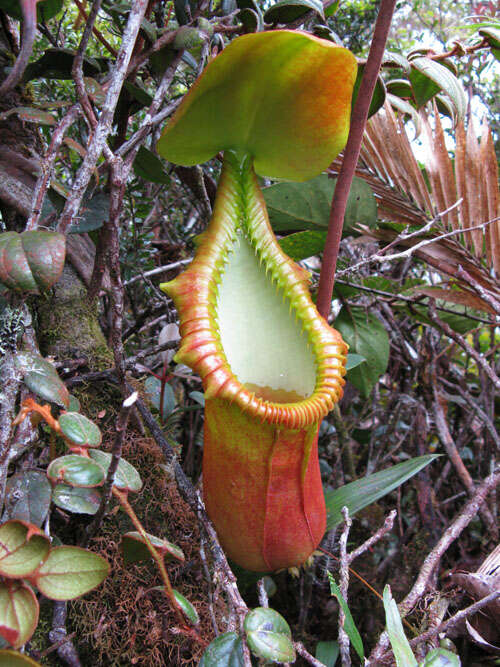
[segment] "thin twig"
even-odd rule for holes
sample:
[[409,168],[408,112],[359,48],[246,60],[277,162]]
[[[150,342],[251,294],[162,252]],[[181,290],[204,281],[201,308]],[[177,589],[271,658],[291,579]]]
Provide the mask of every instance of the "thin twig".
[[36,0],[30,0],[22,3],[21,6],[23,14],[21,50],[10,73],[0,86],[0,95],[4,96],[8,92],[14,88],[22,79],[25,70],[28,64],[33,48],[36,32],[36,14],[37,10],[36,5]]
[[90,140],[85,157],[73,184],[71,193],[67,200],[59,221],[58,231],[65,233],[71,224],[79,209],[82,199],[98,160],[106,144],[107,139],[111,131],[115,110],[138,34],[144,14],[148,4],[148,0],[137,0],[131,6],[126,26],[123,35],[122,42],[111,77],[104,104],[100,114],[99,121]]
[[447,323],[442,321],[437,315],[432,306],[433,302],[431,299],[429,306],[428,312],[430,320],[441,329],[443,333],[457,343],[475,361],[478,367],[484,371],[493,384],[497,391],[500,391],[500,379],[495,373],[483,356],[474,349],[465,339],[465,338],[453,330]]
[[459,265],[457,271],[457,277],[467,283],[480,297],[484,301],[489,304],[496,313],[500,316],[500,300],[488,291],[466,271]]
[[[102,0],[94,0],[89,14],[86,18],[85,26],[81,40],[74,59],[71,72],[74,80],[78,99],[92,129],[96,128],[97,120],[93,111],[85,86],[83,76],[83,69],[84,55],[88,45],[101,4]],[[85,15],[85,13],[77,2],[78,9]]]
[[37,180],[33,194],[31,211],[24,230],[32,230],[37,228],[41,213],[43,201],[54,171],[54,167],[58,152],[65,135],[68,130],[81,113],[80,105],[76,104],[70,108],[54,130],[52,134],[50,144],[42,161],[41,166],[40,174]]
[[119,414],[116,420],[115,429],[116,433],[112,450],[112,457],[102,489],[101,501],[98,509],[87,529],[87,537],[86,542],[98,532],[108,508],[109,503],[112,493],[112,489],[116,472],[121,458],[124,439],[130,414],[138,397],[137,392],[133,392],[128,398],[124,400]]
[[383,525],[376,532],[361,545],[348,555],[348,560],[349,564],[368,550],[377,542],[393,529],[394,521],[397,514],[397,510],[392,510],[386,518]]
[[325,664],[311,655],[305,648],[301,642],[294,642],[294,646],[298,654],[302,656],[308,663],[314,667],[325,667]]
[[[500,482],[500,471],[496,471],[487,477],[476,490],[473,496],[443,534],[436,545],[427,556],[421,568],[415,584],[399,606],[399,610],[402,617],[406,616],[413,608],[424,594],[435,571],[443,555],[454,541],[458,538],[467,525],[474,519],[479,509],[489,494]],[[376,665],[389,645],[389,640],[386,632],[383,632],[370,657],[370,664]]]
[[267,592],[265,588],[265,582],[264,578],[260,578],[257,583],[257,587],[259,602],[260,606],[265,608],[269,607],[269,601]]
[[[344,527],[339,541],[340,551],[340,591],[347,605],[348,602],[349,566],[349,558],[347,552],[347,542],[349,533],[352,523],[347,507],[342,507],[342,513],[344,520]],[[339,608],[338,631],[338,638],[342,667],[350,667],[351,663],[350,652],[350,641],[344,627],[345,623],[345,615],[341,606]]]
[[54,603],[52,629],[49,633],[49,638],[51,642],[60,644],[57,650],[58,657],[71,667],[81,667],[81,662],[74,646],[67,634],[66,626],[67,602],[63,601],[57,601]]

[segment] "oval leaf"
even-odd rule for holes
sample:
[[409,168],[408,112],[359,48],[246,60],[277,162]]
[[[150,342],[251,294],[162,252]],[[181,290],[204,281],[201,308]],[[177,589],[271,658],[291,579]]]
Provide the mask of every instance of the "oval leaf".
[[243,650],[242,639],[234,632],[228,632],[219,636],[211,642],[205,651],[199,663],[199,667],[244,667],[245,663]]
[[62,434],[69,440],[71,444],[83,447],[97,447],[101,444],[102,436],[100,429],[96,424],[86,417],[76,412],[65,412],[58,419]]
[[199,617],[197,612],[191,602],[180,593],[177,590],[173,589],[173,593],[176,600],[186,617],[190,620],[193,625],[198,625],[199,621]]
[[[122,550],[125,565],[153,558],[146,545],[145,541],[138,531],[131,531],[122,536]],[[176,545],[163,538],[159,538],[148,533],[148,537],[150,541],[160,554],[170,560],[174,558],[182,562],[186,561],[183,551]]]
[[368,396],[376,383],[386,370],[389,358],[389,351],[390,347],[388,334],[384,326],[374,314],[367,312],[364,308],[354,307],[343,307],[335,321],[335,326],[338,330],[349,347],[350,352],[361,355],[368,362],[350,370],[347,378],[361,393],[364,397]]
[[311,11],[313,11],[324,19],[323,4],[320,0],[281,0],[273,5],[264,13],[264,20],[266,23],[279,24],[286,24],[292,22]]
[[74,487],[64,484],[57,484],[54,488],[52,494],[52,499],[55,505],[63,509],[72,513],[94,515],[97,511],[100,505],[101,499],[101,492],[96,488],[82,488]]
[[28,388],[42,399],[56,404],[62,407],[67,408],[69,404],[69,393],[66,387],[59,377],[55,368],[51,363],[39,355],[34,354],[30,352],[25,351],[17,353],[15,361],[16,365],[24,375],[24,381]]
[[274,610],[269,608],[259,607],[248,613],[244,622],[244,629],[246,633],[248,646],[256,656],[275,662],[295,662],[295,650],[292,643],[290,627],[286,621],[279,613]]
[[99,555],[79,547],[61,546],[51,550],[47,559],[33,576],[33,581],[37,588],[47,597],[54,600],[66,600],[73,599],[86,593],[99,585],[109,573],[109,563]]
[[35,470],[32,470],[18,473],[7,480],[6,489],[5,511],[4,519],[15,519],[27,522],[40,527],[45,519],[49,510],[52,491],[51,487],[44,472]]
[[461,662],[459,657],[453,652],[443,648],[435,648],[426,654],[424,661],[418,667],[461,667]]
[[47,476],[53,481],[62,481],[72,486],[79,487],[93,487],[102,485],[105,479],[106,475],[105,471],[101,465],[87,457],[73,454],[71,454],[54,459],[47,469]]
[[[38,623],[39,607],[36,597],[31,588],[19,582],[13,582],[5,583],[0,581],[0,635],[14,648],[19,648],[30,639]],[[6,662],[2,664],[9,665],[13,663]],[[0,665],[2,659],[0,654]]]
[[445,66],[435,61],[425,57],[419,57],[411,60],[411,66],[410,79],[417,104],[420,108],[437,93],[441,90],[451,99],[456,109],[458,119],[464,118],[467,110],[467,97],[462,85],[458,78]]
[[[133,466],[122,458],[119,462],[118,468],[115,475],[114,484],[118,489],[136,492],[142,488],[142,482],[138,472]],[[99,450],[90,450],[89,453],[90,457],[96,461],[105,470],[106,474],[112,459],[112,454]]]
[[0,526],[0,574],[12,578],[19,578],[26,577],[39,567],[48,555],[50,547],[50,541],[40,530],[37,526],[16,520],[10,520]]

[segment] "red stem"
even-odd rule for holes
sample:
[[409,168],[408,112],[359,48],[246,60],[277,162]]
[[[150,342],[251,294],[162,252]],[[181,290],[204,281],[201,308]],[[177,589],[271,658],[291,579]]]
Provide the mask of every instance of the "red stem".
[[395,6],[397,0],[382,0],[378,15],[368,58],[355,104],[352,113],[350,132],[345,149],[343,163],[337,181],[330,212],[328,232],[323,257],[323,263],[319,283],[317,302],[318,310],[323,317],[327,318],[330,312],[336,265],[348,195],[355,172],[368,115],[369,108],[382,60]]

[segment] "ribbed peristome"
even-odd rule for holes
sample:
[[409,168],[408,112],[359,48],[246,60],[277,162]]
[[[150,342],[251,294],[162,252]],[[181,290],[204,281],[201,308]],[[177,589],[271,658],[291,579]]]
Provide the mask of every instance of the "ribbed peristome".
[[[182,343],[175,359],[189,366],[201,377],[206,398],[223,398],[238,405],[243,411],[268,423],[291,429],[301,429],[320,422],[342,396],[347,348],[340,335],[319,315],[307,288],[308,274],[282,251],[271,229],[265,205],[250,157],[227,150],[212,219],[192,263],[184,273],[162,287],[174,300],[179,313]],[[288,403],[276,403],[257,396],[240,381],[231,368],[222,345],[218,319],[217,304],[219,288],[226,265],[238,234],[244,234],[254,249],[264,271],[290,305],[305,336],[304,345],[309,344],[315,362],[316,380],[314,390],[307,398]]]

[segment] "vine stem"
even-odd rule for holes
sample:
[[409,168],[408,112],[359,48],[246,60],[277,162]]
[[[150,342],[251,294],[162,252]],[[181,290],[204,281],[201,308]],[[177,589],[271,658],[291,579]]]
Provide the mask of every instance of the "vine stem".
[[337,181],[330,211],[329,222],[318,289],[317,306],[320,313],[326,319],[330,312],[336,266],[348,196],[355,172],[368,115],[369,108],[382,60],[395,6],[397,0],[382,0],[375,27],[369,54],[355,104],[352,112],[351,125],[342,164]]
[[113,485],[112,492],[129,517],[136,529],[144,540],[146,546],[157,565],[165,587],[165,591],[176,614],[181,625],[184,626],[186,625],[182,611],[175,597],[171,583],[161,554],[157,550],[151,542],[147,534],[129,502],[126,493],[119,490]]

